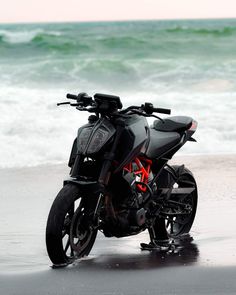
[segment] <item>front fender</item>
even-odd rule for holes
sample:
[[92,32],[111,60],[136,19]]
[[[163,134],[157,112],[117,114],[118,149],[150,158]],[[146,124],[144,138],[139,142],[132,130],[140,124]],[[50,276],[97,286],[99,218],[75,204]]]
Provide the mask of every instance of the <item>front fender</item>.
[[85,194],[88,195],[97,195],[100,193],[104,193],[104,186],[98,182],[94,181],[84,181],[74,178],[69,178],[65,180],[64,179],[63,186],[64,186],[68,184],[74,184],[79,187],[80,191]]

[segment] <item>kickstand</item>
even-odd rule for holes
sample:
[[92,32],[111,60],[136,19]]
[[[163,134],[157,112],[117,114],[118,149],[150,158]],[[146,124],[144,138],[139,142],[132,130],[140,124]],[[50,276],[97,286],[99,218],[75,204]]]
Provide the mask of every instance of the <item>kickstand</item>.
[[147,250],[151,251],[155,250],[163,252],[167,252],[174,249],[172,248],[175,247],[172,241],[168,240],[155,240],[157,241],[153,241],[148,244],[144,243],[140,243],[141,250]]
[[149,244],[144,243],[140,243],[141,250],[150,250],[148,251],[156,250],[166,252],[170,250],[173,250],[174,244],[173,245],[174,240],[167,238],[169,239],[157,239],[153,227],[150,227],[149,230],[150,240],[151,240]]

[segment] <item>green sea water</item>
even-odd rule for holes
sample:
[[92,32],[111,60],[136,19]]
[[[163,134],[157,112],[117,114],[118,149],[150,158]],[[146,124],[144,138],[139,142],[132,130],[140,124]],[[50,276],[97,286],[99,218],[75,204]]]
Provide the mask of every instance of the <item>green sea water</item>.
[[[4,150],[0,166],[9,166],[48,162],[60,162],[66,159],[69,148],[64,151],[49,152],[55,143],[55,138],[62,144],[71,141],[72,136],[65,139],[62,132],[69,132],[66,122],[72,124],[78,114],[68,115],[64,109],[59,113],[54,109],[55,103],[63,98],[66,92],[76,93],[83,91],[93,94],[97,92],[102,92],[120,95],[125,105],[151,101],[157,106],[172,108],[174,114],[194,116],[199,122],[199,145],[186,147],[185,152],[189,153],[236,152],[236,132],[234,126],[236,110],[236,19],[218,20],[152,21],[73,23],[23,24],[0,25],[0,105],[3,114],[0,121],[3,127],[0,137]],[[12,156],[15,142],[17,143],[21,156]],[[29,135],[29,142],[25,143],[25,134]],[[53,139],[48,140],[53,134],[57,136]]]
[[[93,85],[112,86],[111,90],[117,89],[117,82],[124,84],[121,88],[130,86],[139,88],[148,87],[146,81],[150,81],[150,87],[158,88],[163,87],[186,88],[186,84],[193,83],[197,80],[203,80],[207,77],[221,78],[223,72],[225,77],[232,79],[235,72],[236,24],[236,20],[211,20],[199,21],[165,21],[94,23],[82,23],[7,25],[0,25],[0,51],[1,73],[5,82],[10,78],[10,82],[31,84],[36,83],[48,84],[54,82],[62,83],[68,87],[68,83],[74,85],[78,83]],[[173,85],[164,85],[171,80]]]

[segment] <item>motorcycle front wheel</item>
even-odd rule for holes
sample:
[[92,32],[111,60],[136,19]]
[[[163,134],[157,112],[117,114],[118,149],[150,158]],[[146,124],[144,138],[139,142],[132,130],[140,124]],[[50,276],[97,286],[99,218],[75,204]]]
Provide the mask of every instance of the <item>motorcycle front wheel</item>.
[[77,259],[88,255],[92,248],[96,238],[97,230],[92,223],[92,210],[81,194],[78,187],[73,184],[66,184],[58,194],[53,203],[48,217],[46,231],[46,246],[49,257],[52,262],[54,267],[61,267],[66,266]]

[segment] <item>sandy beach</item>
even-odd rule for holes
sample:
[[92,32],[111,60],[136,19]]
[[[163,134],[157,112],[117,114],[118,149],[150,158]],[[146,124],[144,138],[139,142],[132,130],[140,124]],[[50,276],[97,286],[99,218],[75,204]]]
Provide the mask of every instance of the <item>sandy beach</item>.
[[192,156],[174,157],[172,163],[185,164],[194,174],[198,183],[199,195],[199,203],[195,222],[191,231],[191,236],[193,240],[189,239],[178,241],[179,245],[175,252],[166,254],[160,253],[141,251],[139,246],[140,242],[148,242],[148,234],[145,232],[137,236],[120,239],[113,238],[107,239],[100,234],[89,257],[78,262],[65,269],[55,270],[50,268],[51,264],[47,256],[44,238],[47,216],[52,202],[62,185],[63,179],[67,177],[69,170],[66,165],[47,165],[28,168],[0,169],[1,194],[0,237],[0,294],[8,295],[19,294],[114,294],[118,295],[125,294],[236,294],[236,179],[236,155],[212,155]]

